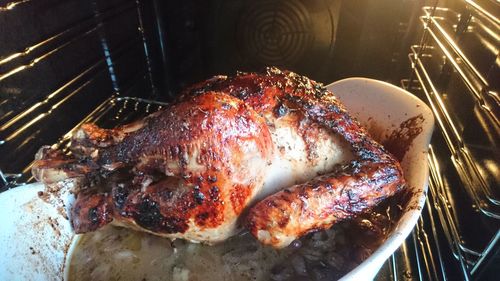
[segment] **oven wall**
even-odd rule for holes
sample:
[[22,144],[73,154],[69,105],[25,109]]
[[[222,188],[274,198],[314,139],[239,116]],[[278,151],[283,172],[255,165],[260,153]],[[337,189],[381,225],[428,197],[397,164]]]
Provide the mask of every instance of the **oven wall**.
[[169,68],[172,92],[175,92],[189,84],[219,74],[229,74],[238,71],[255,71],[269,65],[273,65],[299,72],[325,83],[352,76],[364,76],[388,81],[399,84],[400,79],[409,75],[409,69],[407,55],[409,47],[418,37],[418,16],[422,7],[426,1],[372,0],[349,1],[331,0],[262,0],[258,1],[240,0],[218,0],[202,1],[190,0],[175,3],[168,1],[160,5],[160,13],[166,41],[170,55]]

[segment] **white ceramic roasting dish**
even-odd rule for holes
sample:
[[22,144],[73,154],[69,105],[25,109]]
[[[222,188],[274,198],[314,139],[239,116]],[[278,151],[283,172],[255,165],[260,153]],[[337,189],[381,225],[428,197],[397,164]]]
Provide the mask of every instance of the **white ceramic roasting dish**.
[[[414,227],[424,205],[428,182],[427,151],[434,125],[434,119],[431,111],[422,101],[400,88],[384,82],[362,78],[349,78],[334,83],[328,86],[344,103],[352,115],[371,130],[376,127],[378,136],[388,135],[403,122],[412,117],[422,115],[424,121],[421,125],[422,131],[413,141],[402,162],[403,169],[412,195],[408,207],[385,242],[366,260],[345,276],[341,280],[370,280],[375,276],[382,265],[401,244]],[[41,184],[37,183],[15,188],[0,194],[0,280],[66,280],[66,266],[72,251],[75,239],[68,220],[61,215],[61,207],[70,205],[71,197],[69,193],[61,193],[59,198],[51,197],[51,204],[41,200],[37,193],[45,188]]]

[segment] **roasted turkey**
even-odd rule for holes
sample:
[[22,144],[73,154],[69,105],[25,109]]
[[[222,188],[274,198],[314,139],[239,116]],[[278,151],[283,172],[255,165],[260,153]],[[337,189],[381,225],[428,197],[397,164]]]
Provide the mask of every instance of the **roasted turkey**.
[[403,188],[404,182],[400,164],[352,118],[337,98],[321,84],[289,71],[270,68],[261,73],[239,73],[233,77],[218,76],[190,87],[182,92],[177,101],[163,109],[131,124],[111,129],[102,129],[93,124],[85,124],[73,135],[68,156],[59,150],[43,147],[37,155],[32,171],[36,179],[50,186],[62,181],[74,181],[76,198],[70,216],[75,232],[82,233],[92,231],[111,223],[171,238],[179,238],[211,244],[226,239],[245,227],[261,242],[279,248],[287,246],[295,239],[309,232],[328,228],[337,222],[360,214]]

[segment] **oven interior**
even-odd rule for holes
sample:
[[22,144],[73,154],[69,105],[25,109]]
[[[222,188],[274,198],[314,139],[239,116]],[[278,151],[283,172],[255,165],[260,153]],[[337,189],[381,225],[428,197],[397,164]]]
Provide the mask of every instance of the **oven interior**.
[[429,151],[430,179],[426,206],[414,231],[386,263],[377,276],[377,280],[493,280],[500,263],[499,244],[500,234],[499,145],[500,33],[500,3],[494,0],[425,1],[421,0],[361,0],[357,1],[329,0],[215,0],[205,1],[113,0],[71,1],[49,0],[7,0],[0,3],[0,192],[31,181],[30,164],[39,147],[50,143],[65,148],[71,132],[83,122],[95,122],[104,127],[111,127],[128,122],[159,109],[174,98],[183,87],[214,75],[256,70],[271,65],[287,68],[326,83],[353,76],[369,77],[386,81],[406,89],[428,103],[436,117],[436,128]]

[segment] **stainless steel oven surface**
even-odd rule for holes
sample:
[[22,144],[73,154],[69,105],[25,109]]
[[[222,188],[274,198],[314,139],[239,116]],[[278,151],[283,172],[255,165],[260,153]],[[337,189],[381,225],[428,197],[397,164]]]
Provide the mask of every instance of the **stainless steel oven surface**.
[[500,3],[495,0],[357,0],[214,0],[204,1],[114,0],[70,1],[52,0],[0,0],[0,193],[34,181],[30,171],[34,155],[42,145],[55,144],[65,148],[72,132],[84,122],[100,122],[103,126],[124,124],[156,110],[175,98],[185,86],[221,74],[233,74],[237,71],[258,71],[269,65],[289,69],[326,84],[349,77],[364,77],[381,80],[403,88],[422,100],[430,107],[435,118],[435,128],[427,160],[430,169],[429,188],[425,206],[415,228],[402,245],[386,262],[377,275],[376,280],[498,280],[500,257],[499,245],[500,233],[499,109],[500,71]]

